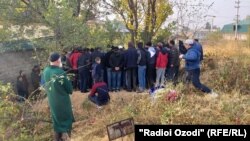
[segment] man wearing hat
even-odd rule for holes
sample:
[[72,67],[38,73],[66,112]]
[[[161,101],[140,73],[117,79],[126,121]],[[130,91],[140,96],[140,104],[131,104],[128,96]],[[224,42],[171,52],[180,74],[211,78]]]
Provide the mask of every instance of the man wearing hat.
[[218,95],[216,93],[212,92],[212,90],[206,86],[202,84],[201,85],[200,78],[200,62],[201,52],[195,48],[194,41],[195,40],[189,39],[185,41],[185,48],[187,49],[187,53],[185,55],[181,54],[179,57],[180,59],[184,59],[186,63],[185,68],[188,73],[188,75],[187,79],[193,82],[194,87],[200,90],[205,93],[211,94],[211,96],[217,97]]
[[45,87],[48,98],[48,101],[51,113],[52,120],[55,133],[54,140],[57,141],[64,141],[69,139],[72,127],[72,124],[74,121],[71,102],[70,97],[69,95],[72,94],[72,85],[65,73],[61,68],[62,64],[60,56],[58,53],[52,53],[49,58],[50,64],[48,67],[46,67],[43,73],[43,77],[45,81]]

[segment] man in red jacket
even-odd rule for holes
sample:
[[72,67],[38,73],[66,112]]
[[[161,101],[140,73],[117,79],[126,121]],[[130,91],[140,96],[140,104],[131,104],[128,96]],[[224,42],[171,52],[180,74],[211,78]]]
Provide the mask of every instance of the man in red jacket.
[[97,108],[101,108],[100,106],[106,105],[109,102],[110,98],[108,88],[106,83],[101,79],[97,79],[95,84],[93,85],[90,93],[88,97],[89,100],[94,103],[99,107]]
[[156,82],[155,87],[164,87],[165,73],[166,67],[168,63],[168,58],[167,49],[161,46],[164,46],[160,43],[158,43],[158,45],[160,49],[156,62]]
[[81,56],[80,49],[79,47],[78,49],[74,49],[72,54],[71,55],[69,59],[70,59],[70,61],[72,68],[72,72],[73,72],[75,76],[74,77],[73,84],[73,88],[76,89],[77,89],[78,85],[77,81],[78,83],[78,65],[77,65],[79,57]]

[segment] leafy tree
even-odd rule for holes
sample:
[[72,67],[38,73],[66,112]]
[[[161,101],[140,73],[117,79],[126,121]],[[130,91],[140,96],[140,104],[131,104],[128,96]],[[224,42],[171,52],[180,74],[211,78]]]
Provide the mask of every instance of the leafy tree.
[[168,16],[172,14],[172,7],[169,2],[168,0],[149,0],[145,1],[139,0],[103,0],[104,4],[104,7],[109,9],[116,14],[119,15],[126,27],[129,31],[131,35],[131,42],[135,42],[140,39],[140,34],[142,31],[142,36],[144,40],[151,40],[155,35],[162,25],[166,20]]

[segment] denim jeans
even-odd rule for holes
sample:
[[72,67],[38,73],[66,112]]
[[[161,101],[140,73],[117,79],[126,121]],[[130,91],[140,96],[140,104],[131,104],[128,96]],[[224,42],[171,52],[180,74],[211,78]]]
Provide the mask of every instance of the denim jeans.
[[107,68],[107,79],[108,89],[111,90],[112,86],[112,78],[111,74],[112,70],[111,68]]
[[139,87],[140,90],[145,90],[146,84],[146,66],[140,66],[139,64],[138,69],[138,73]]
[[115,90],[119,90],[121,85],[121,71],[113,71],[111,72],[112,76],[112,89]]
[[188,73],[187,80],[192,81],[193,84],[195,88],[196,88],[202,91],[202,92],[209,93],[211,92],[211,89],[210,89],[206,86],[202,84],[201,85],[200,78],[200,68],[192,70],[188,70]]
[[92,102],[99,106],[100,106],[99,102],[96,95],[94,96],[88,96],[88,99]]

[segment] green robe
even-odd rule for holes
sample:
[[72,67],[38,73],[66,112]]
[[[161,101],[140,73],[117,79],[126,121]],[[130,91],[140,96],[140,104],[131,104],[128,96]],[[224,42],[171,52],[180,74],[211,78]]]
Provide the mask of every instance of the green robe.
[[71,100],[69,95],[72,94],[72,85],[64,71],[60,68],[55,66],[50,66],[46,67],[43,73],[43,78],[45,81],[45,87],[48,98],[51,114],[54,130],[54,131],[58,133],[69,132],[72,128],[72,123],[74,122],[74,118],[72,110]]

